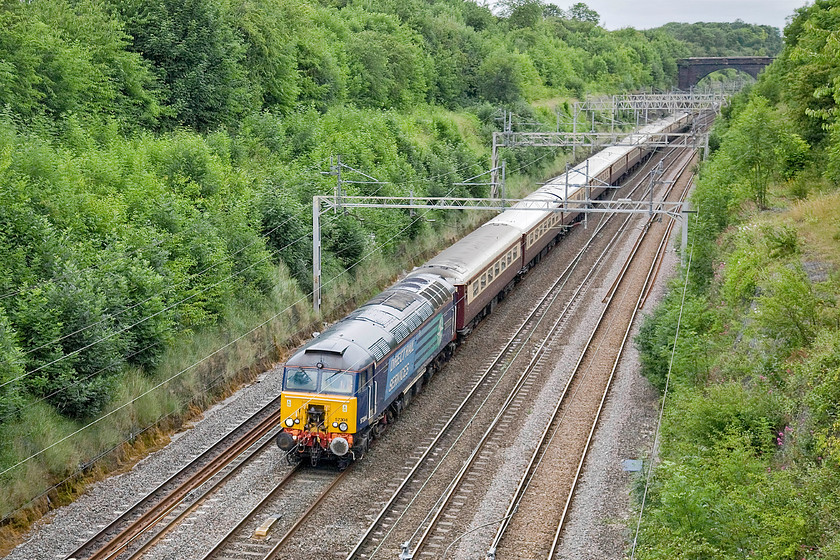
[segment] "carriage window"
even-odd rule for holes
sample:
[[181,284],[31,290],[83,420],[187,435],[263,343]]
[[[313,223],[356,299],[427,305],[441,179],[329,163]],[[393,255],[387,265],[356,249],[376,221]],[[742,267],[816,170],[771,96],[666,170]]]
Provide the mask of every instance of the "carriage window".
[[472,296],[473,298],[477,296],[479,291],[479,284],[477,281],[473,283],[472,288]]
[[500,266],[499,262],[497,262],[494,267],[494,274],[497,276],[499,274],[500,270]]
[[485,288],[487,283],[487,279],[486,274],[481,276],[481,288],[483,289]]
[[492,269],[491,269],[487,271],[487,275],[488,283],[492,283],[493,279],[493,273]]
[[317,370],[309,369],[305,370],[301,368],[293,368],[291,369],[286,369],[285,378],[285,389],[292,390],[317,391],[318,387],[318,379],[319,373]]

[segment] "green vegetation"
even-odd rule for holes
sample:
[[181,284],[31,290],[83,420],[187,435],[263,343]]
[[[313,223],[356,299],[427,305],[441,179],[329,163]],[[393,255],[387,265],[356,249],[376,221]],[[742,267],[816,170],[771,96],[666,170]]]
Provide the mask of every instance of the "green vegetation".
[[820,0],[799,10],[786,30],[784,51],[751,91],[736,99],[715,132],[719,149],[701,169],[693,204],[700,211],[691,234],[693,250],[690,268],[644,325],[637,339],[646,375],[661,389],[665,388],[678,321],[680,325],[662,428],[661,460],[654,472],[643,516],[637,558],[699,559],[754,558],[771,559],[840,558],[840,367],[840,276],[838,167],[840,76],[840,7],[834,2]]
[[[129,441],[139,448],[157,442],[152,426],[177,427],[187,410],[197,410],[315,327],[307,302],[311,275],[311,207],[313,195],[331,193],[336,178],[324,173],[335,156],[383,183],[346,183],[348,194],[482,196],[485,187],[455,185],[486,170],[491,134],[501,126],[502,109],[515,112],[520,120],[550,130],[572,96],[646,88],[667,88],[675,81],[676,60],[691,51],[665,32],[607,31],[597,25],[599,15],[581,3],[564,10],[535,0],[511,1],[500,16],[465,0],[333,0],[227,1],[41,0],[0,2],[0,450],[0,517],[5,518],[72,474],[88,471],[96,458]],[[326,309],[328,318],[354,305],[479,219],[473,216],[367,210],[324,217]],[[504,154],[510,171],[524,177],[562,166],[564,156],[544,148]],[[71,486],[51,490],[54,504],[77,490]]]
[[678,23],[674,22],[666,24],[658,29],[687,44],[693,57],[757,56],[776,56],[782,51],[783,43],[779,29],[771,26],[747,24],[739,20],[729,23],[718,22]]

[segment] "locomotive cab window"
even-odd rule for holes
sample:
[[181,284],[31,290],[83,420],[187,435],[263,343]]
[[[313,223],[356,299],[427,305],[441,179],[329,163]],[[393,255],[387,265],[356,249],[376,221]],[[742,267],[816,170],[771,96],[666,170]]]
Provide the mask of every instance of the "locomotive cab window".
[[346,395],[352,395],[355,387],[355,374],[346,372],[339,371],[337,372],[324,372],[321,391],[325,393],[341,394]]
[[305,370],[301,368],[286,369],[284,384],[285,389],[291,390],[312,391],[317,391],[319,372],[316,370]]

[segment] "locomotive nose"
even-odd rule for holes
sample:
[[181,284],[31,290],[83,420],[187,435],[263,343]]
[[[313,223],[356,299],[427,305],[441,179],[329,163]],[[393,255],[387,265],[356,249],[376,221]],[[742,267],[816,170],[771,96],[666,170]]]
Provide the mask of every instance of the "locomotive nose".
[[284,451],[288,451],[292,449],[295,445],[295,440],[289,433],[285,432],[281,432],[276,438],[276,442],[279,448]]

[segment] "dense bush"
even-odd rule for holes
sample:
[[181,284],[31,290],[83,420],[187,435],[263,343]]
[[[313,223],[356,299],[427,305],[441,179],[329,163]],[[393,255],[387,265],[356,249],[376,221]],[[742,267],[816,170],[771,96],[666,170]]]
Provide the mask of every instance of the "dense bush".
[[[836,558],[840,552],[840,516],[836,507],[840,485],[840,429],[837,404],[840,394],[836,273],[820,275],[818,262],[833,270],[837,267],[836,194],[831,193],[837,144],[834,133],[839,98],[836,94],[838,13],[836,3],[819,1],[798,11],[785,33],[785,50],[752,90],[735,99],[718,128],[719,147],[711,160],[702,167],[693,201],[699,212],[692,233],[691,268],[642,327],[637,338],[646,375],[661,389],[673,358],[660,457],[643,515],[637,558]],[[685,302],[682,298],[683,281],[688,283]],[[678,321],[681,335],[675,342]]]

